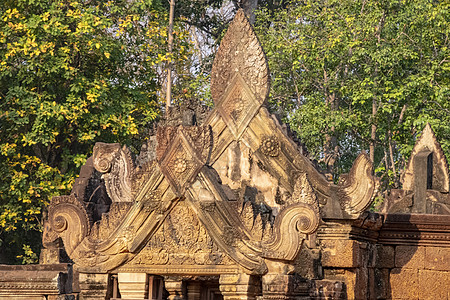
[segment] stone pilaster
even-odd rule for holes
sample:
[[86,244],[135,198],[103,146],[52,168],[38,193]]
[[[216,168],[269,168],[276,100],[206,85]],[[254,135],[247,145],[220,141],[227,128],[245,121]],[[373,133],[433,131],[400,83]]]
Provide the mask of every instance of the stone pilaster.
[[184,294],[183,293],[183,281],[180,279],[169,278],[171,277],[164,279],[165,288],[169,294],[168,300],[184,300],[186,299]]
[[232,275],[221,275],[219,281],[220,286],[220,290],[225,300],[252,300],[256,298],[260,292],[259,281],[260,280],[257,276],[253,276],[245,274],[236,274]]
[[148,278],[147,274],[143,273],[118,273],[118,284],[120,293],[122,299],[147,299],[148,293]]

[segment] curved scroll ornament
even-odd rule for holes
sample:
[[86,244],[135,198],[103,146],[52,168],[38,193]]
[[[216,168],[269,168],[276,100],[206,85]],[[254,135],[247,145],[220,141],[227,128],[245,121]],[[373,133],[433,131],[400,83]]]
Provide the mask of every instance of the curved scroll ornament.
[[345,175],[342,175],[339,184],[339,191],[338,191],[341,208],[352,214],[357,214],[362,212],[368,208],[372,202],[373,196],[378,188],[379,182],[373,175],[373,165],[365,152],[363,152],[356,159],[349,173]]
[[53,198],[48,208],[48,224],[45,228],[43,236],[43,242],[44,246],[49,243],[54,242],[52,241],[61,236],[67,253],[70,257],[74,250],[88,234],[90,229],[90,221],[84,205],[72,195],[68,196],[63,196],[53,197]]
[[111,144],[101,143],[96,143],[93,152],[94,165],[95,169],[103,174],[102,178],[104,179],[107,192],[113,202],[130,202],[133,200],[132,181],[133,183],[134,165],[129,150],[124,146],[122,149],[118,143]]
[[285,207],[276,218],[274,226],[274,233],[273,240],[270,242],[263,243],[263,256],[267,258],[290,261],[295,259],[301,248],[305,235],[314,233],[317,229],[320,221],[318,209],[305,203],[296,203]]
[[295,259],[302,245],[305,235],[314,233],[318,228],[320,221],[320,215],[318,201],[317,197],[307,177],[306,173],[300,173],[295,185],[293,194],[291,198],[275,219],[274,228],[273,240],[262,245],[264,257],[289,261]]

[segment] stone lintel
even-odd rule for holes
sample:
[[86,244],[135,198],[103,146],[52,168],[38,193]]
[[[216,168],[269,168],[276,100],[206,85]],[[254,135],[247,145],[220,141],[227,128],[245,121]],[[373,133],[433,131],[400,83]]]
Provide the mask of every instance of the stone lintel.
[[414,214],[386,214],[384,223],[380,231],[378,242],[382,244],[422,246],[439,246],[450,247],[450,215]]
[[72,281],[73,273],[71,264],[49,264],[47,265],[0,265],[0,299],[40,299],[47,297],[61,295],[67,295],[72,293]]

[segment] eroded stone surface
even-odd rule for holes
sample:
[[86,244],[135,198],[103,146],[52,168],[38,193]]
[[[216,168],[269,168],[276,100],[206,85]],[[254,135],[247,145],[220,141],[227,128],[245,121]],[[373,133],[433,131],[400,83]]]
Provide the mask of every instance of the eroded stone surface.
[[425,269],[433,270],[448,271],[450,272],[450,248],[432,247],[427,247],[425,248],[425,252],[424,265]]
[[423,269],[424,269],[425,255],[425,247],[409,246],[397,246],[395,250],[395,267],[398,268]]
[[390,276],[390,283],[392,294],[392,299],[419,299],[419,290],[421,289],[421,285],[419,281],[419,271],[416,269],[396,268],[391,271]]

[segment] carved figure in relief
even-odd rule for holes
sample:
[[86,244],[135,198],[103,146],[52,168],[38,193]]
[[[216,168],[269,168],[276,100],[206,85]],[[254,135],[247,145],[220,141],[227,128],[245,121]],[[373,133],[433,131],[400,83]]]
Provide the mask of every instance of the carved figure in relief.
[[151,239],[141,252],[129,263],[133,265],[163,265],[167,264],[180,265],[219,265],[227,263],[232,264],[226,256],[215,244],[192,210],[189,207],[183,200],[172,212],[164,222],[161,228]]

